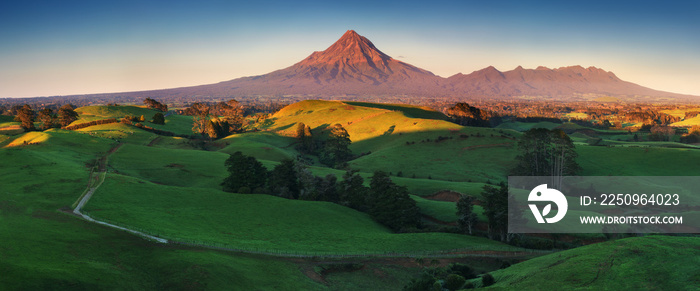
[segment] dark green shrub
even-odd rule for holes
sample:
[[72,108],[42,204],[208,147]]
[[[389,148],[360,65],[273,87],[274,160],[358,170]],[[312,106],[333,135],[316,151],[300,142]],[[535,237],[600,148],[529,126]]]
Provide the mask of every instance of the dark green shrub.
[[482,276],[482,287],[485,287],[493,285],[495,282],[495,278],[490,274],[486,274]]
[[445,280],[444,287],[448,289],[449,290],[454,291],[459,289],[465,284],[466,280],[465,278],[459,275],[455,274],[450,274]]

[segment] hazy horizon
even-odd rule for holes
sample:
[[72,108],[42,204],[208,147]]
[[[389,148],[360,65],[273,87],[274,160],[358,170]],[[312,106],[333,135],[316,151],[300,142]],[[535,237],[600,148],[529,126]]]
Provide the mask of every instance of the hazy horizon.
[[380,50],[394,58],[446,77],[459,73],[467,74],[492,65],[503,72],[520,66],[533,69],[539,66],[554,68],[577,65],[585,67],[593,66],[614,72],[620,79],[658,90],[700,96],[699,72],[700,64],[700,21],[695,17],[700,11],[700,3],[673,3],[605,2],[565,3],[542,1],[538,3],[467,3],[454,1],[383,3],[359,1],[350,5],[308,1],[290,3],[273,1],[258,3],[207,2],[190,4],[174,2],[141,2],[97,3],[84,1],[35,4],[21,2],[0,4],[0,97],[32,97],[137,91],[209,84],[241,77],[264,74],[296,64],[314,51],[325,50],[349,28],[370,39]]

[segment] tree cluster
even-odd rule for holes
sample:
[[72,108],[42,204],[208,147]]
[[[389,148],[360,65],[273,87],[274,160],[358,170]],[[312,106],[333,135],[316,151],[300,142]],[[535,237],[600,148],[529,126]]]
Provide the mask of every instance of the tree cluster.
[[167,105],[161,103],[155,100],[150,98],[147,98],[143,100],[143,102],[147,108],[152,109],[158,110],[164,112],[166,112],[168,109]]
[[[559,178],[576,174],[581,168],[576,161],[578,155],[575,150],[575,146],[566,133],[558,129],[549,130],[544,128],[534,128],[525,132],[518,142],[518,146],[519,154],[516,158],[516,164],[512,172],[513,175],[520,176],[550,176]],[[560,181],[556,181],[554,186],[560,185]]]
[[6,112],[15,115],[15,121],[21,122],[20,127],[27,131],[31,131],[36,130],[34,123],[37,120],[43,123],[41,129],[44,130],[56,127],[64,127],[78,119],[78,115],[70,104],[66,104],[58,109],[58,114],[54,113],[53,108],[45,107],[37,113],[30,105],[26,104],[22,106],[16,105],[11,107],[11,109]]
[[195,134],[199,134],[214,139],[225,137],[232,133],[238,133],[243,131],[244,121],[244,110],[238,101],[232,99],[227,102],[220,102],[211,106],[203,103],[194,103],[180,112],[184,115],[188,115],[193,116],[193,126],[192,130]]
[[324,177],[315,176],[304,166],[291,160],[284,160],[270,171],[254,158],[237,152],[229,156],[225,163],[229,173],[222,183],[224,191],[239,193],[266,193],[289,199],[320,201],[326,201],[335,203],[368,213],[373,219],[395,231],[400,231],[414,229],[420,227],[420,213],[415,201],[411,198],[406,188],[393,183],[387,173],[381,172],[375,172],[370,181],[370,187],[364,186],[364,180],[357,172],[351,171],[346,172],[342,181],[337,181],[336,176],[330,174]]
[[20,127],[27,131],[31,131],[35,130],[34,122],[35,120],[35,113],[33,109],[29,105],[25,104],[25,105],[18,109],[14,120],[22,123],[21,124]]
[[79,116],[77,112],[74,111],[75,107],[74,106],[70,104],[66,104],[66,105],[61,106],[58,111],[58,118],[60,126],[65,127],[69,125],[73,122],[77,120]]
[[476,271],[467,265],[458,263],[453,263],[445,267],[440,267],[426,268],[420,276],[421,277],[412,279],[408,284],[403,287],[403,290],[408,291],[442,290],[448,290],[452,291],[457,290],[475,288],[472,285],[467,283],[467,280],[477,278]]
[[480,109],[469,105],[469,104],[460,102],[446,110],[447,115],[454,119],[455,123],[466,126],[471,126],[486,127],[497,126],[493,123],[500,123],[500,117],[495,112]]
[[322,164],[332,167],[341,168],[345,166],[347,162],[353,158],[354,156],[349,148],[351,141],[348,133],[341,124],[336,124],[327,129],[327,135],[325,139],[313,135],[311,128],[303,123],[298,123],[295,136],[298,141],[296,149],[302,153],[312,155],[317,155]]

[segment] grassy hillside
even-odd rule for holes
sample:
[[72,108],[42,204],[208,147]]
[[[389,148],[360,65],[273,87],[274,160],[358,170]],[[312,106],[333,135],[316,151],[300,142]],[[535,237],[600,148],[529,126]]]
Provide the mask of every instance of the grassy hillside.
[[[683,290],[692,290],[700,284],[700,239],[687,237],[650,236],[624,239],[581,247],[532,259],[492,273],[497,282],[489,289],[518,290]],[[480,280],[474,280],[476,284],[480,284]]]
[[421,254],[425,252],[457,249],[478,250],[511,250],[515,248],[487,239],[444,233],[415,233],[395,234],[372,220],[365,214],[349,208],[325,202],[290,200],[267,195],[247,194],[233,194],[211,189],[159,185],[123,175],[109,174],[107,180],[100,188],[85,209],[92,216],[121,224],[166,238],[254,251],[311,254],[351,254],[405,252]]
[[580,175],[589,176],[601,175],[626,176],[691,176],[700,175],[700,169],[694,161],[700,158],[700,151],[693,149],[684,149],[649,147],[645,148],[639,147],[602,147],[579,145],[576,148],[579,155],[578,162],[583,169]]
[[171,132],[182,135],[192,135],[192,117],[173,114],[165,117],[165,125],[156,124],[149,122],[155,114],[161,111],[134,106],[87,106],[78,108],[75,111],[80,115],[78,120],[71,124],[78,124],[96,120],[112,118],[120,119],[128,115],[138,117],[143,115],[146,121],[143,124],[157,129]]
[[133,145],[125,145],[110,157],[110,167],[119,173],[136,177],[156,183],[176,186],[221,189],[219,185],[227,175],[224,162],[229,156],[221,153],[193,150],[167,149]]
[[294,290],[323,288],[298,271],[293,263],[275,259],[178,247],[164,247],[123,232],[90,223],[59,211],[74,202],[85,188],[89,171],[96,159],[113,145],[113,141],[75,132],[60,130],[51,130],[43,133],[29,133],[15,139],[24,139],[39,135],[46,139],[39,144],[0,148],[0,242],[0,289],[15,290],[39,290],[43,289],[62,290],[134,289],[139,290],[168,289],[227,289],[233,282],[245,289],[267,289]]
[[[125,144],[109,157],[108,177],[83,210],[95,217],[171,239],[214,246],[276,254],[333,255],[409,253],[415,256],[455,249],[478,252],[512,250],[517,248],[481,238],[445,233],[393,233],[363,213],[331,203],[289,200],[267,195],[222,193],[219,185],[226,173],[223,163],[230,153],[240,151],[255,157],[270,169],[283,159],[296,157],[294,133],[297,122],[309,124],[317,135],[327,126],[339,122],[350,132],[354,154],[365,154],[348,164],[359,171],[367,183],[374,170],[391,172],[393,181],[408,188],[423,213],[444,223],[456,222],[456,203],[424,199],[439,190],[452,190],[479,197],[485,182],[504,179],[516,156],[515,141],[520,134],[514,130],[464,127],[449,122],[441,113],[415,106],[327,101],[306,101],[288,106],[257,127],[264,131],[233,135],[213,142],[161,136],[122,124],[107,124],[71,131],[56,129],[0,136],[0,275],[0,289],[186,289],[190,290],[239,288],[245,290],[303,290],[363,288],[399,289],[416,270],[415,265],[392,261],[386,265],[365,267],[355,272],[328,274],[323,282],[304,270],[326,262],[219,251],[204,248],[155,244],[125,232],[90,223],[64,212],[85,190],[89,173],[96,161],[119,142]],[[498,283],[493,288],[514,289],[681,289],[698,284],[698,238],[649,236],[596,244],[532,259],[493,273]],[[676,143],[620,142],[609,139],[629,137],[624,132],[588,131],[574,134],[583,175],[700,175],[700,169],[692,162],[700,158],[700,151],[691,147],[679,148]],[[129,115],[150,118],[156,111],[134,106],[92,106],[80,108],[81,122]],[[165,126],[146,125],[182,134],[190,134],[192,117],[170,115]],[[326,168],[317,163],[309,168],[314,174],[343,176],[344,170]],[[585,145],[598,134],[614,147]],[[0,118],[0,124],[17,125],[6,118]],[[483,222],[483,207],[474,207]],[[523,130],[531,125],[518,124],[512,129]]]

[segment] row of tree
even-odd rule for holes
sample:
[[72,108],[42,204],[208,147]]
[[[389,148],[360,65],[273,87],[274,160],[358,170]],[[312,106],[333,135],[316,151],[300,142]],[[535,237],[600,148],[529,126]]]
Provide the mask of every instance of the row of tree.
[[78,119],[78,113],[75,112],[73,105],[67,104],[59,108],[58,114],[55,114],[52,109],[48,108],[43,109],[37,113],[29,105],[25,104],[20,108],[16,109],[15,121],[21,122],[20,127],[27,131],[36,130],[34,123],[37,119],[42,122],[42,130],[57,127],[66,127],[71,123]]
[[373,219],[395,231],[401,231],[421,227],[420,213],[415,201],[411,198],[406,188],[395,184],[387,173],[379,171],[375,172],[370,181],[370,187],[364,186],[364,179],[355,171],[346,171],[342,181],[337,181],[336,175],[328,175],[324,177],[315,176],[303,165],[292,160],[285,160],[269,171],[255,158],[237,152],[229,156],[225,163],[230,175],[222,181],[223,191],[241,193],[265,193],[291,199],[326,201],[335,203],[368,213]]

